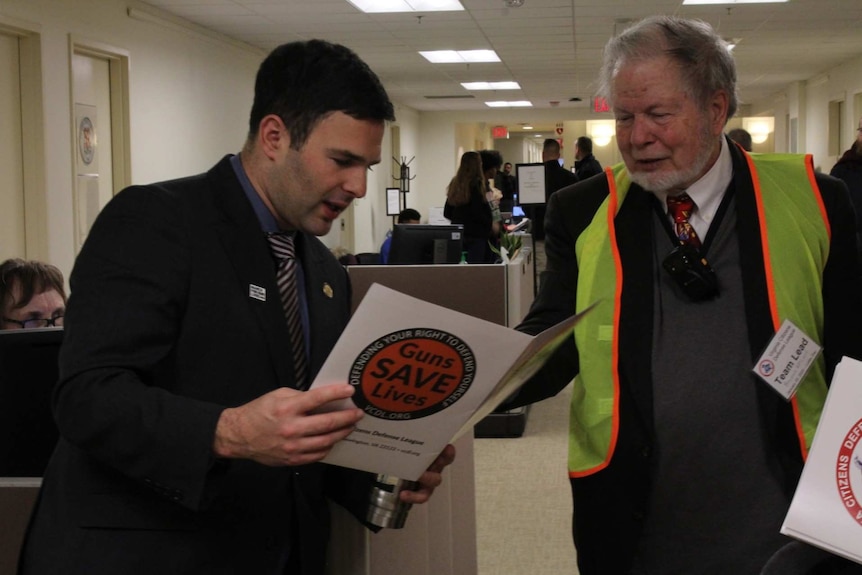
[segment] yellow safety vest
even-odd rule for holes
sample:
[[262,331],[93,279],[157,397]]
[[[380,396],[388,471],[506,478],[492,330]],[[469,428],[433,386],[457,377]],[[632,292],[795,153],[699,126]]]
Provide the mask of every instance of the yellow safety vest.
[[[619,337],[620,304],[624,278],[616,237],[615,218],[631,184],[623,163],[605,170],[610,193],[577,240],[575,248],[579,269],[576,309],[584,309],[596,301],[600,303],[575,326],[574,333],[580,361],[580,370],[575,379],[570,414],[569,471],[571,477],[587,476],[606,468],[613,456],[619,429]],[[831,232],[824,205],[815,178],[811,156],[780,154],[746,154],[752,177],[761,232],[765,276],[773,326],[776,332],[785,318],[823,344],[822,274],[828,257]],[[806,458],[820,415],[827,391],[824,360],[821,353],[798,387],[792,405],[802,457]]]

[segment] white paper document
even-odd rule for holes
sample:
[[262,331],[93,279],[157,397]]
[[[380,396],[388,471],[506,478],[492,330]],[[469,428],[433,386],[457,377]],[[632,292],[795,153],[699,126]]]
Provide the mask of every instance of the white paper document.
[[862,440],[862,362],[844,356],[836,368],[821,418],[800,481],[781,529],[782,533],[862,564]]
[[347,382],[354,386],[354,397],[331,405],[334,410],[358,406],[366,414],[351,434],[336,445],[323,461],[328,463],[413,480],[418,479],[445,446],[467,431],[492,411],[537,371],[559,344],[572,335],[572,329],[585,311],[533,337],[504,326],[483,320],[411,297],[378,284],[372,284],[311,387]]

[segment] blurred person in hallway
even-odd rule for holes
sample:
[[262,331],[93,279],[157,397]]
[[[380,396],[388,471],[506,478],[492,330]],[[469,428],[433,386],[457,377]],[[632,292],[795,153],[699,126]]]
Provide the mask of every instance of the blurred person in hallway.
[[512,173],[512,164],[509,162],[504,162],[502,169],[495,177],[495,186],[501,191],[502,195],[500,202],[500,211],[509,213],[513,211],[514,203],[514,198],[516,191],[515,177]]
[[496,187],[496,177],[503,163],[502,156],[499,151],[486,149],[479,152],[481,158],[486,186],[486,198],[491,209],[492,215],[492,229],[490,242],[493,246],[492,251],[499,248],[499,238],[503,225],[502,220],[500,204],[503,194],[501,190]]
[[752,152],[752,147],[753,143],[751,134],[746,130],[741,128],[737,128],[729,131],[727,135],[733,141],[741,146],[746,152]]
[[555,139],[549,138],[543,142],[542,159],[544,166],[545,188],[545,203],[531,206],[528,214],[532,221],[531,232],[535,240],[541,241],[545,238],[544,223],[546,207],[551,196],[554,192],[578,181],[578,177],[573,173],[561,165],[561,149],[560,142]]
[[[397,217],[397,224],[419,224],[421,220],[421,215],[417,210],[410,208],[406,208],[399,213]],[[380,264],[388,264],[389,255],[392,241],[392,230],[388,231],[380,249]]]
[[[617,142],[624,162],[607,174],[564,188],[551,196],[546,216],[547,265],[536,300],[518,330],[534,334],[596,303],[568,339],[511,403],[512,407],[550,397],[573,381],[568,462],[573,499],[573,534],[581,575],[653,575],[670,573],[755,575],[792,540],[779,533],[818,422],[833,369],[842,356],[862,357],[862,292],[853,213],[845,186],[835,178],[814,172],[811,156],[786,155],[766,161],[747,156],[723,134],[727,121],[737,111],[736,66],[724,40],[705,22],[660,16],[642,20],[607,42],[600,83],[615,117]],[[754,374],[753,369],[786,318],[822,348],[790,401]],[[853,572],[851,563],[812,548],[825,573]],[[782,233],[801,226],[810,233]]]
[[593,154],[593,142],[589,137],[581,136],[576,140],[575,159],[575,174],[580,182],[592,176],[602,173],[602,168],[600,164]]
[[55,266],[38,261],[13,258],[0,263],[0,329],[23,329],[62,326],[65,313],[66,297],[62,272]]
[[858,244],[862,253],[862,118],[860,118],[856,132],[856,138],[851,147],[847,150],[833,167],[829,174],[844,181],[848,188],[856,213]]
[[467,263],[491,263],[494,256],[489,243],[493,237],[493,219],[492,210],[486,196],[487,184],[480,153],[476,151],[463,152],[456,174],[447,187],[446,199],[444,207],[444,215],[452,224],[462,224],[464,228],[463,248],[466,253]]

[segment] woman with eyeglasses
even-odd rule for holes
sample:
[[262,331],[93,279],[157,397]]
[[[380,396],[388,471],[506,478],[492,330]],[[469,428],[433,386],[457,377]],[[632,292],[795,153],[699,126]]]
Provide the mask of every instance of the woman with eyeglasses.
[[14,258],[4,261],[0,266],[0,329],[24,329],[63,326],[66,301],[63,275],[57,267],[37,261]]

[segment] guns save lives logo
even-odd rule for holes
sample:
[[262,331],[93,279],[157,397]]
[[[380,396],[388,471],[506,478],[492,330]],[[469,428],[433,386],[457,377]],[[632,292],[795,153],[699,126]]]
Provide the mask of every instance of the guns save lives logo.
[[377,339],[363,350],[354,361],[350,372],[349,381],[355,390],[353,401],[370,416],[387,420],[405,420],[422,418],[443,410],[458,401],[468,390],[475,378],[476,366],[474,354],[467,344],[452,334],[436,329],[415,328],[393,332]]

